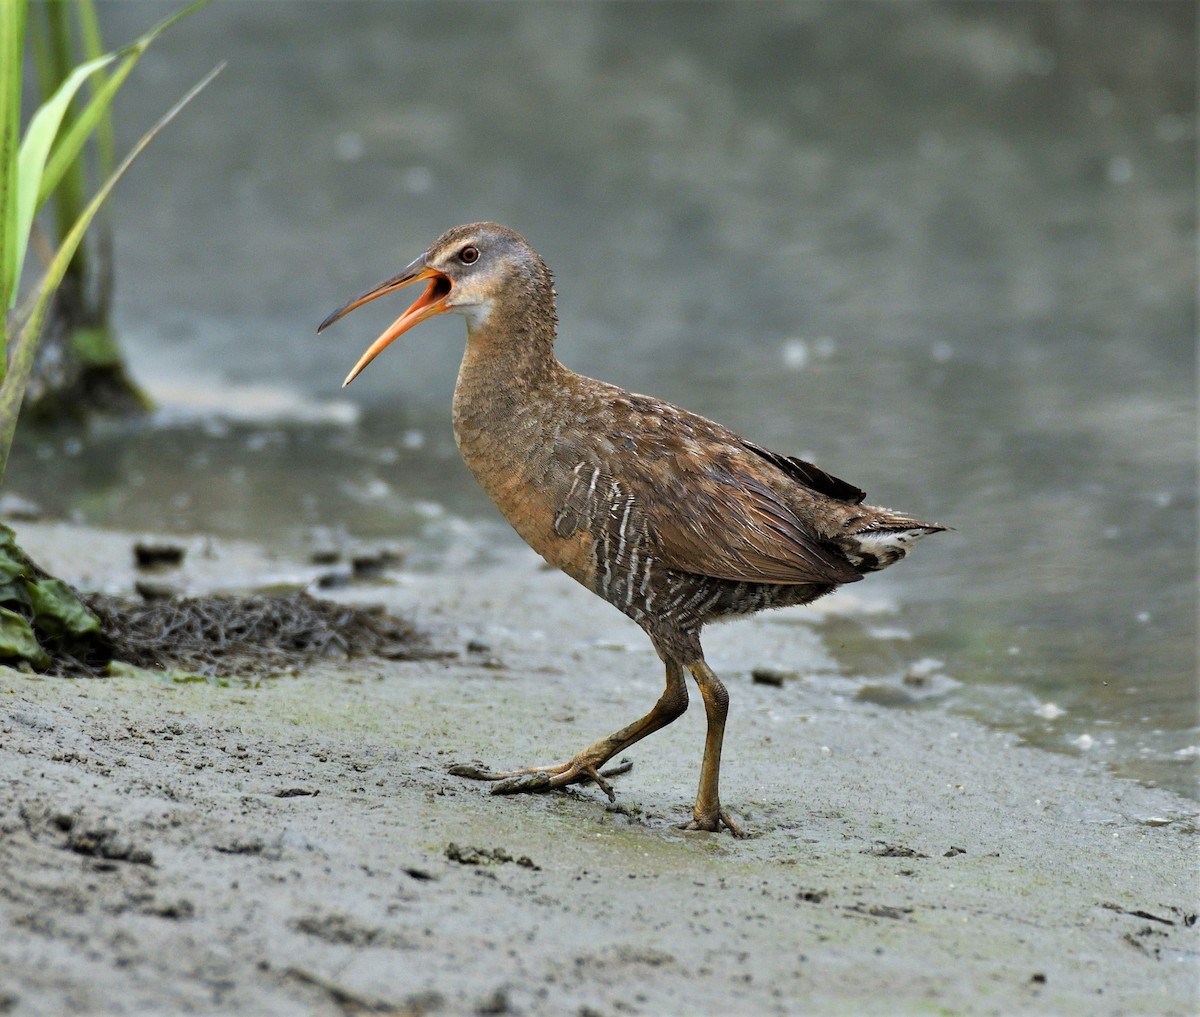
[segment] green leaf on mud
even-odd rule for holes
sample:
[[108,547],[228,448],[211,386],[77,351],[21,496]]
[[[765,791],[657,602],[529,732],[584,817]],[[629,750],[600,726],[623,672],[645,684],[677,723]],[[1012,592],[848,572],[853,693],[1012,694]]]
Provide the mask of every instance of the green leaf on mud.
[[144,668],[113,658],[106,666],[106,673],[111,677],[126,678],[150,679],[159,681],[170,680],[166,672],[161,670]]
[[28,621],[16,613],[5,608],[0,608],[0,658],[19,658],[27,661],[36,668],[44,669],[51,663],[50,657],[38,642]]
[[24,586],[33,573],[28,560],[17,545],[14,532],[6,526],[0,524],[0,603],[16,601],[24,605],[28,605],[28,597],[24,591]]
[[80,637],[99,633],[101,626],[98,618],[84,606],[70,586],[58,579],[50,578],[28,583],[27,587],[34,616],[34,627],[52,637],[67,636]]
[[24,562],[8,554],[5,548],[0,547],[0,584],[9,584],[19,580],[28,575],[28,569]]
[[257,684],[237,683],[232,680],[201,675],[175,668],[145,668],[115,659],[108,662],[106,670],[109,677],[119,677],[145,679],[173,684],[206,684],[224,688],[233,687],[257,687]]
[[[29,608],[29,597],[26,584],[23,578],[0,582],[0,605],[10,605],[17,604],[24,608]],[[2,565],[0,565],[0,580],[2,577]]]
[[14,530],[0,523],[0,560],[19,563],[24,568],[24,558],[17,545]]

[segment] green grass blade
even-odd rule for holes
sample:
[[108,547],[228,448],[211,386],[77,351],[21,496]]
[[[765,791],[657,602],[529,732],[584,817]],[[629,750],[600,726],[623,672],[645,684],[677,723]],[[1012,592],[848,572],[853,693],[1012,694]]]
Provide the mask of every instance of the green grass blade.
[[[40,94],[43,99],[52,96],[82,60],[76,56],[75,32],[72,26],[79,8],[77,0],[42,0],[34,7],[29,23],[35,43],[34,51]],[[87,198],[87,171],[84,158],[76,158],[54,190],[55,244],[65,236],[85,205]],[[66,106],[56,137],[68,131],[75,119],[76,103],[72,102]],[[87,55],[87,59],[99,59],[105,53],[101,50]],[[102,71],[95,70],[91,80],[95,89],[95,76]],[[42,205],[40,200],[36,203],[35,216]],[[78,259],[73,268],[79,268]]]
[[87,228],[116,183],[150,142],[225,66],[222,62],[187,92],[135,145],[103,183],[54,255],[42,279],[17,316],[21,323],[12,344],[9,371],[0,388],[0,484],[2,481],[22,402],[30,379],[36,346],[51,298],[62,280]]
[[[105,51],[95,6],[93,0],[77,0],[77,14],[83,50],[83,57],[90,60],[100,57]],[[97,126],[96,135],[101,176],[106,176],[114,166],[115,152],[114,134],[110,107],[106,109]],[[100,71],[93,80],[93,92],[107,80],[107,75]]]
[[[33,218],[76,161],[88,138],[103,118],[115,94],[145,50],[160,33],[191,13],[207,4],[209,0],[198,1],[164,19],[122,50],[86,62],[72,72],[49,100],[40,107],[26,131],[18,161],[17,215],[14,230],[12,258],[14,267],[10,278],[5,278],[6,306],[11,309],[18,298],[20,273]],[[118,57],[125,57],[117,71],[105,80],[60,138],[55,142],[71,102],[83,81]],[[22,0],[3,0],[2,6],[6,14],[9,6]]]
[[[18,248],[23,258],[23,245],[18,245],[18,144],[21,103],[23,54],[26,14],[26,0],[5,0],[0,5],[0,296],[5,298],[14,291],[20,264]],[[0,356],[0,378],[5,372],[4,358]],[[6,300],[5,307],[12,306]]]
[[43,178],[48,155],[62,120],[71,101],[78,89],[93,71],[109,63],[116,57],[114,53],[77,67],[54,95],[37,110],[27,129],[18,154],[15,251],[16,271],[8,292],[7,307],[11,309],[16,303],[20,267],[24,258],[25,248],[38,205],[39,183]]
[[58,142],[46,165],[38,190],[37,208],[45,202],[78,156],[88,138],[99,123],[110,106],[113,98],[149,45],[164,31],[183,18],[207,4],[210,0],[199,0],[191,5],[161,21],[132,43],[118,51],[115,55],[123,58],[120,64],[94,93],[89,101]]
[[[97,227],[98,235],[89,263],[91,267],[91,289],[80,291],[89,293],[89,301],[95,300],[90,309],[97,324],[93,334],[105,337],[108,351],[122,371],[119,353],[108,325],[114,286],[113,271],[114,261],[111,213],[106,209]],[[106,52],[94,0],[77,0],[78,19],[84,59],[93,59]],[[104,112],[97,126],[95,136],[97,159],[97,179],[104,179],[112,170],[115,163],[115,135],[111,105]],[[107,81],[107,73],[101,69],[92,80],[91,95]],[[71,341],[75,349],[83,333],[77,332]],[[78,254],[74,266],[79,267]]]
[[[96,70],[120,56],[125,57],[113,73],[106,76],[102,83],[96,88],[79,114],[67,123],[44,166],[38,185],[35,205],[38,210],[48,200],[78,161],[84,146],[111,106],[116,93],[127,78],[143,53],[145,48],[134,48],[132,52],[124,50],[108,57]],[[82,66],[90,66],[90,61]]]

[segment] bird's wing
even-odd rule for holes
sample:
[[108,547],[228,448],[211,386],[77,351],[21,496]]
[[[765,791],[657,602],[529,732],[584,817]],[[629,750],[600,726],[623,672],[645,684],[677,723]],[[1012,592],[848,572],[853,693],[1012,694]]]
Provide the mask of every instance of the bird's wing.
[[755,474],[729,463],[709,464],[701,471],[686,471],[675,497],[654,500],[646,510],[648,530],[659,549],[661,562],[668,567],[734,581],[792,584],[853,582],[862,577],[836,546],[820,539],[775,492]]
[[[836,546],[820,538],[774,488],[800,480],[756,448],[747,448],[737,436],[704,419],[648,399],[644,407],[628,406],[630,418],[605,435],[604,449],[574,467],[570,485],[559,505],[553,526],[562,537],[584,527],[605,542],[618,563],[633,553],[651,556],[666,568],[740,582],[795,584],[852,583],[862,577]],[[858,490],[817,470],[827,484],[841,485],[849,502]],[[806,483],[804,498],[822,498],[816,483]]]

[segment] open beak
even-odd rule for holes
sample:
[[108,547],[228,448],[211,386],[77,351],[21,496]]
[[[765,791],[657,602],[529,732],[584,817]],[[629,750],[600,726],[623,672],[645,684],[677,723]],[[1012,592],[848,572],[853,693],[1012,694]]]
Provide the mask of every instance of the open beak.
[[373,359],[396,338],[423,320],[449,310],[446,301],[453,288],[453,281],[441,272],[427,265],[424,253],[398,274],[372,287],[333,312],[317,327],[318,334],[351,311],[375,299],[415,282],[428,280],[428,284],[420,297],[388,328],[373,342],[360,358],[343,383],[343,387],[350,384]]

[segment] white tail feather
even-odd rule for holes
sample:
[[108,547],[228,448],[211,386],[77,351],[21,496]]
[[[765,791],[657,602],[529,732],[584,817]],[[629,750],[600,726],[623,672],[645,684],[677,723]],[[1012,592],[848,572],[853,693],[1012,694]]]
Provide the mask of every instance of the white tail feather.
[[847,535],[838,541],[847,557],[855,567],[868,571],[875,571],[889,566],[905,557],[916,542],[931,533],[938,532],[940,527],[915,526],[907,529],[887,529],[869,530]]

